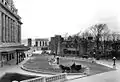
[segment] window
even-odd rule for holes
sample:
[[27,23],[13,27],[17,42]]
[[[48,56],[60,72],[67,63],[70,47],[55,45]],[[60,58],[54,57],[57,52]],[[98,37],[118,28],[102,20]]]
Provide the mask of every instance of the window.
[[4,2],[4,0],[1,1]]
[[7,2],[5,2],[5,5],[7,5]]

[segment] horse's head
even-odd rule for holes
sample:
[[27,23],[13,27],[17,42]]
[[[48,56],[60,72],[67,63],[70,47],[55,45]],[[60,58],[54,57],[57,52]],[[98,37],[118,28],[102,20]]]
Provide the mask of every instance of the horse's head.
[[64,67],[63,65],[59,65],[59,66],[62,70]]

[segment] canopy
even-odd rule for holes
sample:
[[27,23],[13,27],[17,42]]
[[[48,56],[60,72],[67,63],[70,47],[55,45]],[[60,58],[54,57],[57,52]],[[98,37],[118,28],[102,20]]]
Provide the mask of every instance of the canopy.
[[12,46],[4,47],[0,47],[0,52],[5,52],[18,51],[22,51],[20,50],[25,51],[26,51],[30,49],[29,47],[22,45],[18,46]]

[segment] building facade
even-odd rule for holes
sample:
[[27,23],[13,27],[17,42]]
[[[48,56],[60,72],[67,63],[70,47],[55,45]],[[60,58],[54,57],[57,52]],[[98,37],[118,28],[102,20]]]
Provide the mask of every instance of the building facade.
[[50,49],[52,53],[61,54],[61,43],[62,43],[64,39],[65,38],[61,37],[61,35],[55,35],[53,38],[52,36],[49,44]]
[[90,41],[82,38],[79,38],[77,42],[76,43],[75,37],[69,37],[66,39],[65,39],[59,35],[55,35],[54,37],[51,37],[50,44],[50,48],[51,52],[61,56],[77,56],[81,57],[87,54],[91,54],[90,53],[92,50],[94,45],[92,44],[95,44]]
[[30,38],[28,38],[28,45],[26,46],[31,47],[32,47],[32,39]]
[[15,64],[16,63],[17,64],[21,61],[23,60],[23,56],[24,50],[28,50],[26,49],[28,48],[23,45],[21,45],[21,24],[22,26],[21,18],[18,14],[17,11],[18,11],[15,7],[13,1],[14,0],[0,0],[0,66],[3,66],[5,61],[5,63],[6,63],[12,60],[16,60]]
[[38,38],[40,39],[35,39],[35,47],[38,47],[36,48],[40,50],[44,48],[48,49],[49,47],[49,40],[48,39],[40,38],[42,39]]

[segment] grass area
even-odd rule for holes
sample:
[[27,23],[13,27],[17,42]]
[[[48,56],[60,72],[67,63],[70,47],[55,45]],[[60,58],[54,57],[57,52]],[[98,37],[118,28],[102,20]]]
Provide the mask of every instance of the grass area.
[[[55,74],[53,73],[57,74],[55,73],[60,73],[63,71],[60,69],[55,69],[54,66],[50,65],[49,66],[48,59],[50,56],[42,56],[38,55],[40,56],[34,56],[34,59],[28,60],[23,66],[26,68],[37,71],[39,72],[39,71],[44,73],[48,73]],[[98,64],[85,61],[78,60],[74,60],[76,64],[77,64],[91,68],[90,69],[90,73],[91,75],[100,73],[107,72],[112,70],[114,69]],[[60,58],[60,64],[68,66],[71,66],[73,64],[73,60],[69,59],[66,59]]]
[[2,77],[0,78],[0,82],[6,82],[19,81],[20,82],[20,81],[29,79],[36,78],[38,76],[25,75],[17,73],[7,73]]

